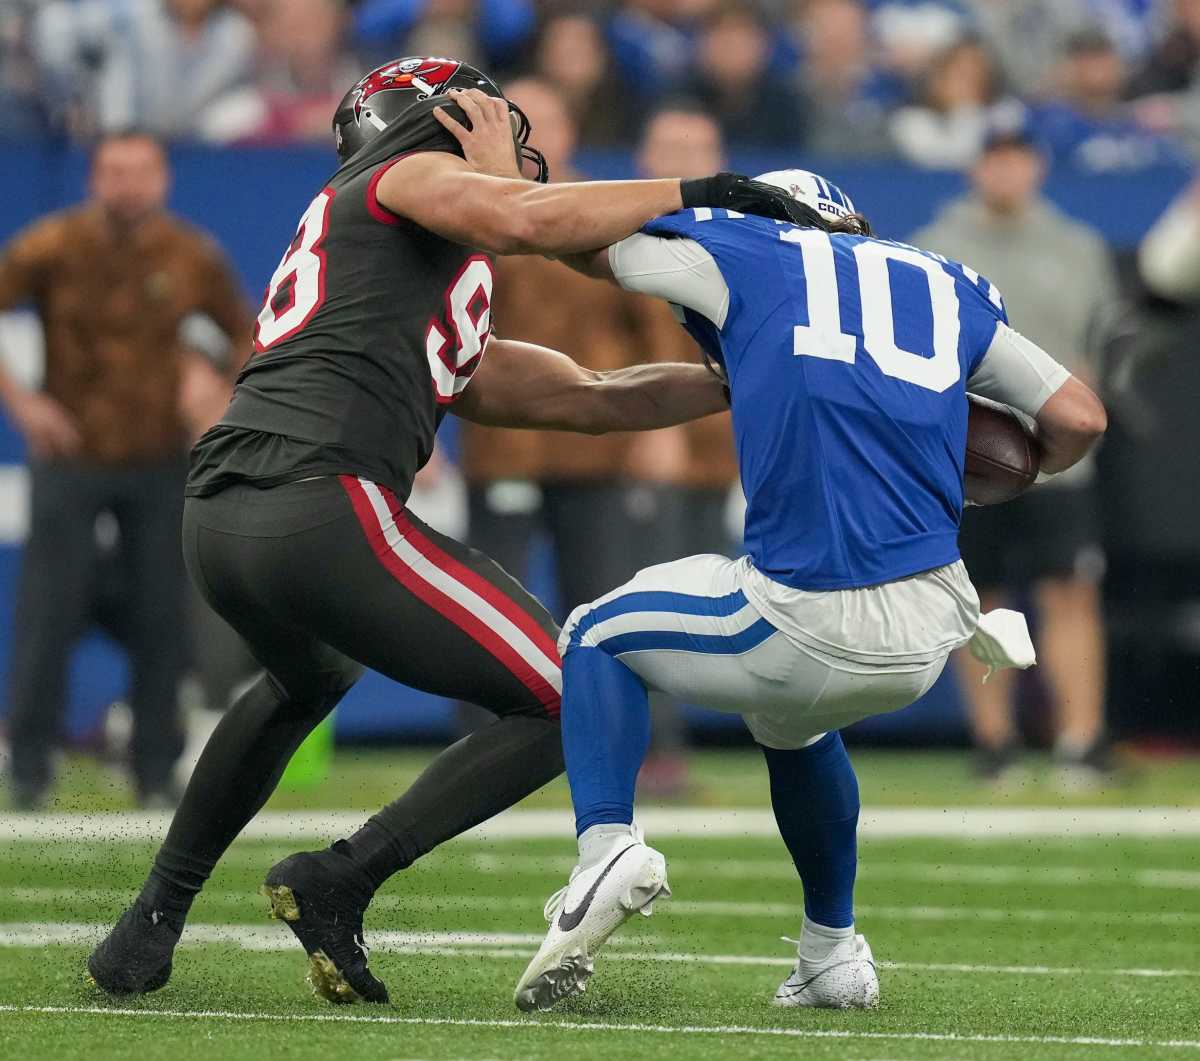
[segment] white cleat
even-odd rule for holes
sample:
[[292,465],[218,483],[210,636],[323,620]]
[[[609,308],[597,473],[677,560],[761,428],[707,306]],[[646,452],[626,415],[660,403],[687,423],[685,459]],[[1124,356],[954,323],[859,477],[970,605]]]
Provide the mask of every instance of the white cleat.
[[787,979],[779,986],[772,1004],[783,1007],[804,1007],[841,1009],[856,1008],[873,1008],[878,1005],[880,994],[879,979],[871,948],[862,935],[855,935],[836,946],[824,960],[817,962],[798,957],[797,964]]
[[654,899],[670,897],[664,855],[644,844],[640,832],[620,839],[600,861],[584,870],[576,866],[567,885],[550,897],[543,912],[550,927],[545,940],[517,983],[514,1000],[518,1008],[524,1012],[546,1011],[563,999],[583,993],[592,974],[594,957],[613,932],[637,912],[650,917]]

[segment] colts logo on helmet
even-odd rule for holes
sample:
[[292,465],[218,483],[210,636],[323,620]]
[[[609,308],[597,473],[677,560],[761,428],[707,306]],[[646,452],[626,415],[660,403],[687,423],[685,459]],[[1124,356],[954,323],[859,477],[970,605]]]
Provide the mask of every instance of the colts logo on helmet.
[[423,100],[442,92],[462,64],[456,60],[437,58],[412,58],[383,66],[366,75],[356,87],[358,94],[353,107],[356,123],[360,120],[364,106],[370,97],[381,91],[416,89],[419,94],[417,98]]

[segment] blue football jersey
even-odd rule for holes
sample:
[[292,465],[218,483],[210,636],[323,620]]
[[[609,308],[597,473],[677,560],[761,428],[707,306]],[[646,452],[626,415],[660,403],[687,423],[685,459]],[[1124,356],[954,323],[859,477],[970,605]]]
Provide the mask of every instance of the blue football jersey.
[[998,322],[1008,323],[1001,297],[992,284],[967,267],[903,244],[862,236],[836,235],[718,209],[689,209],[653,220],[643,230],[650,235],[693,239],[713,256],[730,291],[728,313],[721,328],[689,309],[684,324],[709,355],[724,367],[731,387],[734,432],[742,483],[748,501],[744,543],[756,567],[772,578],[803,591],[875,586],[956,561],[967,424],[966,382],[992,343]]

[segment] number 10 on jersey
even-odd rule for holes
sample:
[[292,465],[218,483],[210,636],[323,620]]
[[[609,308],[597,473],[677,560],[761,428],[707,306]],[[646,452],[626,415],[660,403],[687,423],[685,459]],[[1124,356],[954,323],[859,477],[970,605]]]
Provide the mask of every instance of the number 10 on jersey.
[[[866,239],[856,244],[853,251],[858,284],[864,350],[885,375],[940,393],[959,381],[961,372],[958,355],[960,331],[960,304],[954,281],[940,263],[913,248]],[[813,229],[791,229],[780,233],[783,240],[798,244],[803,257],[809,324],[794,327],[794,354],[854,364],[859,336],[843,331],[842,308],[833,243],[828,233]],[[897,343],[889,261],[917,268],[925,274],[932,306],[933,331],[928,348],[932,356],[902,348]]]

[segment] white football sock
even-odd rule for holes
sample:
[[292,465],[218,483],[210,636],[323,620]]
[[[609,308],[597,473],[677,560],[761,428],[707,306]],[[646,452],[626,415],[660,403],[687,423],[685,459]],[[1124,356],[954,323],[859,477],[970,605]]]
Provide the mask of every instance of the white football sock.
[[807,961],[820,962],[826,959],[837,946],[855,935],[854,925],[838,928],[821,925],[804,916],[799,948],[799,956]]
[[633,825],[620,823],[603,823],[592,826],[579,835],[578,840],[580,866],[585,868],[595,864],[602,860],[617,841],[635,839]]

